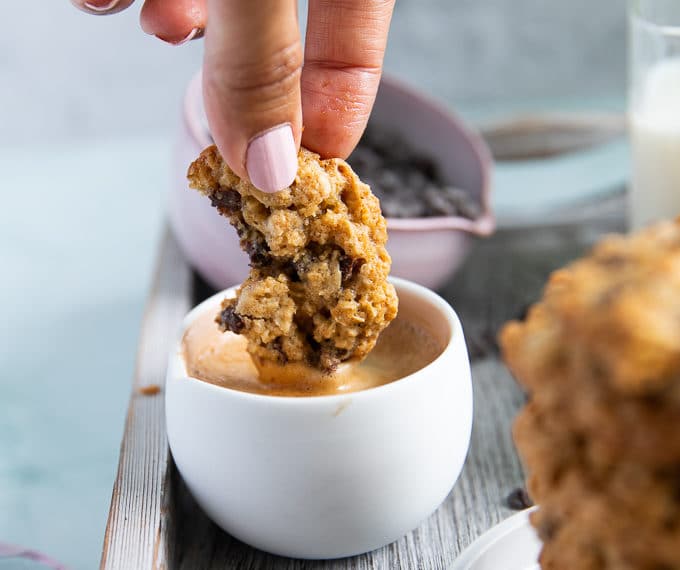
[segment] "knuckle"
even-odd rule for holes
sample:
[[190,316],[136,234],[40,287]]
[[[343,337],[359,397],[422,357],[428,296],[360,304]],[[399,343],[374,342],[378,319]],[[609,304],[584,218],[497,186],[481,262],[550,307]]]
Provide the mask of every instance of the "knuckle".
[[274,103],[282,99],[286,99],[291,94],[298,90],[303,61],[302,49],[299,40],[284,46],[263,57],[236,63],[230,62],[227,69],[221,69],[217,76],[222,84],[222,89],[228,91],[234,99],[252,103],[253,100]]

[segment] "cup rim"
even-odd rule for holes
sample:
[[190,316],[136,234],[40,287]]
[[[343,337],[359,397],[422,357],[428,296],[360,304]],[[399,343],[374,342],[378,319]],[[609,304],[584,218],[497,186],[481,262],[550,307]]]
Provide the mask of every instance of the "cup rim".
[[[493,162],[490,150],[480,134],[469,128],[456,113],[439,102],[389,74],[383,73],[380,83],[389,89],[404,95],[416,102],[419,107],[427,108],[441,116],[442,122],[448,123],[450,127],[463,133],[468,141],[479,164],[481,172],[480,205],[482,210],[479,216],[473,220],[460,216],[446,216],[399,218],[386,217],[388,230],[407,232],[450,230],[459,230],[479,236],[487,236],[492,234],[496,226],[491,203],[491,185]],[[202,73],[200,69],[190,80],[183,99],[183,112],[185,124],[191,136],[201,149],[213,144],[210,134],[200,117],[198,110],[201,104],[202,92]]]
[[419,298],[436,306],[441,316],[447,323],[450,333],[449,341],[437,357],[415,372],[385,384],[350,393],[309,396],[289,396],[262,394],[243,391],[223,386],[219,386],[196,378],[188,374],[181,346],[185,331],[208,306],[222,300],[224,296],[236,290],[239,286],[234,286],[216,293],[190,310],[183,319],[178,338],[171,353],[168,374],[180,380],[200,384],[203,389],[215,391],[216,396],[219,393],[251,402],[274,402],[284,405],[310,406],[344,401],[348,398],[367,398],[378,397],[410,385],[418,381],[417,377],[452,353],[459,350],[465,351],[465,359],[468,359],[462,326],[456,313],[449,303],[433,291],[412,281],[395,277],[389,277],[389,281],[395,286],[398,295],[400,289],[405,290]]

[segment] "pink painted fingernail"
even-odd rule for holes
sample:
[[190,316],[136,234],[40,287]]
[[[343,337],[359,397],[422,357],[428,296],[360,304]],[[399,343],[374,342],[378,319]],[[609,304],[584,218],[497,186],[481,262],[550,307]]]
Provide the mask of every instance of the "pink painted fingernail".
[[203,29],[197,27],[192,29],[188,35],[178,40],[164,38],[160,36],[156,35],[157,38],[167,43],[171,44],[175,46],[179,46],[184,44],[194,39],[202,37],[203,33]]
[[276,192],[286,188],[294,182],[297,171],[297,154],[291,126],[287,124],[275,127],[256,136],[249,143],[246,154],[246,168],[251,182],[256,188],[268,193]]
[[88,9],[97,12],[107,12],[111,10],[116,7],[120,0],[92,0],[83,4]]

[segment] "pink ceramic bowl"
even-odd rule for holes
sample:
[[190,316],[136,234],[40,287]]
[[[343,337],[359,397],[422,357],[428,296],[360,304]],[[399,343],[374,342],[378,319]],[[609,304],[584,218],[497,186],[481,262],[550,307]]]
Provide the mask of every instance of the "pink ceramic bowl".
[[[388,249],[392,257],[392,274],[417,282],[431,288],[438,288],[454,273],[466,256],[473,236],[486,236],[493,232],[495,224],[490,205],[492,162],[488,149],[479,135],[469,129],[454,114],[422,94],[389,77],[383,76],[371,120],[408,141],[424,155],[429,156],[437,163],[446,183],[468,190],[480,206],[480,216],[474,220],[458,217],[406,218],[388,218]],[[211,206],[209,200],[188,188],[186,180],[186,168],[211,141],[203,108],[200,75],[196,75],[189,84],[184,101],[181,129],[177,143],[173,176],[174,180],[169,205],[170,221],[178,241],[190,261],[202,276],[217,289],[226,288],[244,280],[248,271],[248,258],[240,249],[236,232]]]

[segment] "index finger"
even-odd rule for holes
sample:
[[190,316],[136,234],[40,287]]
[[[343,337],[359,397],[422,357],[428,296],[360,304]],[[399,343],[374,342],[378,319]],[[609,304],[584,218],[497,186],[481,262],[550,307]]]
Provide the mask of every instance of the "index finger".
[[394,4],[394,0],[310,0],[305,49],[305,60],[301,80],[301,94],[304,130],[301,144],[326,157],[347,157],[356,145],[364,130],[374,103],[382,71],[383,58]]

